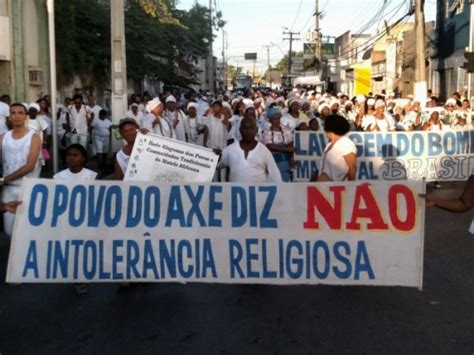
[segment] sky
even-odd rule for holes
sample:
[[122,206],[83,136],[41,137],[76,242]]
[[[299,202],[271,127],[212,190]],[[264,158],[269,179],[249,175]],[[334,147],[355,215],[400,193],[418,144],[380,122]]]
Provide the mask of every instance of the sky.
[[[256,71],[264,71],[268,68],[267,50],[264,46],[271,45],[270,52],[270,62],[274,66],[289,50],[289,41],[284,41],[284,27],[300,33],[300,41],[293,41],[293,50],[302,51],[307,31],[315,29],[315,21],[314,16],[316,0],[212,0],[213,6],[223,12],[223,19],[227,22],[225,29],[227,36],[227,56],[230,64],[241,66],[248,69],[253,67],[253,62],[244,61],[244,53],[257,52]],[[390,24],[402,17],[408,10],[409,0],[373,0],[365,1],[343,0],[320,0],[320,11],[322,11],[321,30],[323,36],[333,36],[337,37],[350,30],[354,33],[364,33],[375,34],[379,28],[384,25],[383,19]],[[425,0],[425,21],[434,21],[436,16],[436,0]],[[181,9],[188,9],[197,1],[200,5],[209,6],[209,0],[179,0],[177,7]],[[214,54],[218,59],[222,60],[222,33],[219,33],[214,42]],[[410,17],[407,21],[414,22],[414,18]]]

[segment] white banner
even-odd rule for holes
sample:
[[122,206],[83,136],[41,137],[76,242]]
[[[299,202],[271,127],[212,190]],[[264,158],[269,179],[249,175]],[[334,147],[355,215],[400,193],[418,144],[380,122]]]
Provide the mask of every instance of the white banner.
[[22,196],[24,202],[19,208],[15,222],[7,273],[7,282],[117,282],[122,281],[280,284],[384,285],[421,287],[423,259],[424,204],[418,196],[423,186],[422,182],[383,183],[265,184],[261,185],[223,184],[160,185],[144,183],[97,181],[80,186],[68,181],[29,179],[24,181]]
[[145,135],[138,133],[125,175],[123,180],[136,181],[178,182],[211,182],[214,174],[219,157],[211,150],[203,147],[156,135],[151,133]]
[[[347,136],[353,140],[357,148],[357,180],[383,180],[387,181],[420,180],[424,178],[428,181],[465,181],[474,171],[474,130],[432,132],[424,131],[400,132],[349,132]],[[295,181],[308,181],[314,174],[318,174],[327,140],[324,133],[304,131],[295,132],[295,152],[296,168]]]

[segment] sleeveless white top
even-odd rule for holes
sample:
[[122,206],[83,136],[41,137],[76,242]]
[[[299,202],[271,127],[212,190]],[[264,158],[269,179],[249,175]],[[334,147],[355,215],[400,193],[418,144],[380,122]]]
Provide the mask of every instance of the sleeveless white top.
[[126,170],[130,159],[130,156],[125,154],[123,151],[123,149],[121,149],[116,155],[116,159],[124,175],[125,175]]
[[[32,138],[35,133],[33,130],[29,130],[25,136],[19,139],[14,139],[12,136],[12,131],[9,131],[3,136],[2,147],[3,176],[8,176],[19,169],[26,164],[30,150]],[[36,178],[40,176],[41,168],[39,160],[38,160],[33,171],[20,178],[9,182],[10,185],[21,185],[23,178]]]

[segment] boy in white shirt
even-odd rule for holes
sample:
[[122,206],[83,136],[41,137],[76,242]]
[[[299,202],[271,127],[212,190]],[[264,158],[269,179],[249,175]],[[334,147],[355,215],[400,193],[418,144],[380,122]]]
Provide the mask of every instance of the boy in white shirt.
[[71,132],[71,143],[80,143],[85,149],[87,145],[89,125],[91,124],[92,119],[91,110],[82,103],[82,99],[80,95],[75,95],[73,99],[74,105],[69,106],[70,118],[69,127],[68,127]]

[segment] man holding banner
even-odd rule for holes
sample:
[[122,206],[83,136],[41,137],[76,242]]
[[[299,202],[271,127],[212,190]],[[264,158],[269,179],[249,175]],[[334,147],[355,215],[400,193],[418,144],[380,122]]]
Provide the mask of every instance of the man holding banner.
[[119,126],[119,130],[122,137],[126,142],[126,145],[117,153],[116,158],[114,172],[114,178],[117,180],[122,180],[124,176],[127,169],[128,164],[133,148],[139,127],[136,121],[132,118],[125,118],[120,121]]
[[229,176],[229,182],[251,182],[255,183],[274,182],[281,182],[282,178],[279,170],[271,153],[266,146],[256,140],[257,129],[256,122],[250,118],[244,117],[240,125],[241,140],[234,143],[224,149],[221,160],[218,165],[218,168],[228,167],[230,171]]

